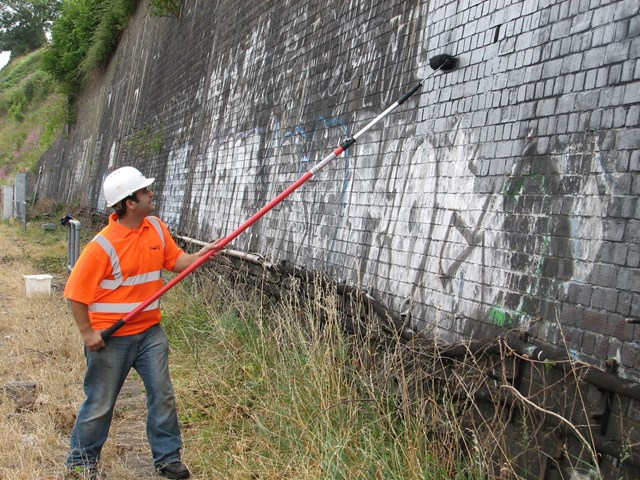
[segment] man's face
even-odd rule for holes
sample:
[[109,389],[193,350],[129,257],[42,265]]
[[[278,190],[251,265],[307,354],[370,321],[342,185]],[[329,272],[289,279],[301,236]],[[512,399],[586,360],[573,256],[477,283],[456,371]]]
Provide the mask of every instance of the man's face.
[[152,213],[155,209],[155,204],[153,199],[154,193],[146,187],[135,192],[135,194],[138,200],[136,204],[136,210],[140,213],[146,215]]

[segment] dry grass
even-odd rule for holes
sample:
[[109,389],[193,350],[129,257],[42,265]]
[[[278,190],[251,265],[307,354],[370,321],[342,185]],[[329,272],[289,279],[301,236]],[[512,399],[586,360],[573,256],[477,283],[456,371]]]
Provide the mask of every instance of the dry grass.
[[52,241],[43,235],[41,241],[35,241],[17,227],[1,224],[0,229],[1,268],[4,273],[0,277],[0,385],[29,381],[37,383],[36,398],[31,398],[25,394],[12,399],[6,392],[0,399],[0,479],[25,479],[50,478],[61,472],[69,433],[81,392],[79,388],[83,364],[81,346],[72,318],[68,313],[60,292],[61,276],[54,278],[52,295],[27,298],[23,275],[42,273],[28,259],[41,259],[50,255],[50,249],[43,245]]
[[[62,295],[65,278],[66,246],[64,231],[46,232],[40,228],[40,223],[34,222],[25,232],[18,225],[0,224],[0,265],[3,273],[0,277],[0,480],[26,479],[61,479],[65,473],[64,462],[68,448],[68,440],[78,406],[83,401],[82,384],[85,364],[80,337]],[[153,473],[150,457],[144,436],[144,394],[136,381],[131,379],[127,384],[120,399],[111,434],[103,452],[102,462],[110,478],[126,480],[151,477]],[[51,296],[40,295],[27,298],[23,275],[49,273],[54,275]],[[14,392],[6,387],[18,382],[33,382],[37,385],[35,396],[27,390]]]

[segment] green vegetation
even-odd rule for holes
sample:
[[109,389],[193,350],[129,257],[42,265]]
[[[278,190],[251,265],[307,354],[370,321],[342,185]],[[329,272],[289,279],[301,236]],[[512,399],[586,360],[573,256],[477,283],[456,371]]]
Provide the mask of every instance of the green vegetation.
[[130,17],[136,10],[137,0],[66,0],[59,15],[53,24],[51,46],[47,49],[44,61],[44,68],[58,80],[67,94],[73,96],[80,90],[83,84],[95,70],[106,66],[116,47],[121,34],[127,26]]
[[[12,0],[0,8],[0,20],[5,30],[0,32],[0,46],[14,48],[11,62],[0,71],[0,184],[12,183],[15,174],[31,170],[37,161],[62,131],[65,124],[73,121],[73,99],[91,74],[107,64],[130,17],[135,11],[138,2],[134,0]],[[45,44],[44,29],[49,27],[52,17],[59,11],[52,27],[52,42],[49,47],[33,51],[33,47]],[[146,149],[157,150],[161,145],[161,137],[144,138]],[[17,54],[22,51],[32,52],[21,56]],[[32,37],[38,42],[32,43],[26,41]]]
[[[12,183],[16,173],[29,171],[62,131],[65,124],[74,122],[73,100],[90,76],[107,65],[117,46],[119,40],[138,4],[136,0],[7,0],[0,9],[0,49],[12,49],[12,60],[0,73],[0,184]],[[128,139],[127,147],[139,154],[158,153],[163,146],[163,136],[146,126]],[[180,0],[150,0],[148,4],[149,15],[178,17],[180,13]],[[47,48],[36,49],[46,44],[45,30],[51,28],[51,43]]]
[[173,17],[178,18],[180,14],[180,0],[149,0],[148,7],[150,16],[169,16]]
[[42,69],[44,50],[38,50],[13,60],[0,71],[0,184],[12,183],[15,174],[30,170],[40,157],[49,147],[62,130],[67,118],[67,104],[66,97],[57,91],[57,85],[53,78]]
[[[43,67],[59,81],[68,95],[73,96],[81,89],[84,83],[95,71],[105,67],[108,63],[116,48],[121,35],[137,7],[138,0],[64,0],[60,13],[53,23],[51,44],[46,53]],[[167,16],[178,17],[180,13],[180,0],[148,0],[148,11],[150,16]]]
[[153,132],[150,126],[145,123],[139,130],[123,139],[123,145],[127,151],[134,156],[147,156],[151,154],[159,154],[163,146],[164,138],[162,132]]
[[318,291],[313,305],[301,305],[293,298],[272,306],[253,292],[220,278],[212,282],[207,274],[183,281],[170,291],[163,303],[165,328],[173,348],[172,372],[186,444],[187,460],[192,469],[204,478],[408,479],[484,479],[489,465],[478,451],[476,459],[460,440],[464,435],[454,407],[435,389],[416,399],[409,393],[410,373],[403,370],[400,350],[375,351],[373,343],[345,335],[340,326],[334,294]]

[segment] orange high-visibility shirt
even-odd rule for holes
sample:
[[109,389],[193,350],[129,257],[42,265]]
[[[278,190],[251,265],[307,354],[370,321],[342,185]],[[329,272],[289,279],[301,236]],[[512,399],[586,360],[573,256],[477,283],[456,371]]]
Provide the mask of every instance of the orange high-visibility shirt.
[[[139,228],[132,230],[117,223],[117,217],[114,212],[109,218],[109,223],[84,249],[73,268],[65,288],[64,297],[88,305],[91,327],[97,330],[108,328],[158,291],[163,285],[161,274],[162,269],[172,270],[179,256],[184,252],[174,242],[165,224],[156,217],[146,217]],[[113,336],[120,336],[138,334],[160,322],[161,316],[158,299],[116,331]]]

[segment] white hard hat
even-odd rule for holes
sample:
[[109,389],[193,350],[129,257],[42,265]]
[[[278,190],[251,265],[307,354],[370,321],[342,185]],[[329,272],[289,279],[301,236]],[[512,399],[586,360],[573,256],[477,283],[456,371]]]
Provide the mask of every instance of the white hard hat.
[[140,171],[133,167],[125,166],[114,171],[107,176],[103,184],[103,192],[108,206],[111,207],[135,192],[152,184],[155,178],[146,178]]

